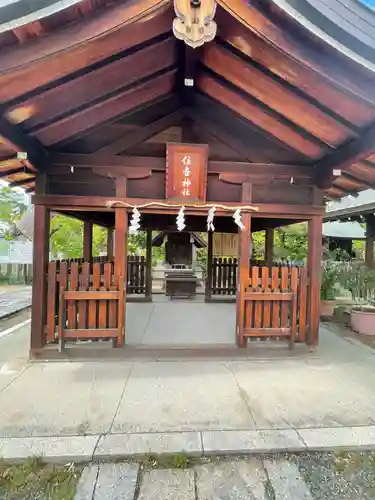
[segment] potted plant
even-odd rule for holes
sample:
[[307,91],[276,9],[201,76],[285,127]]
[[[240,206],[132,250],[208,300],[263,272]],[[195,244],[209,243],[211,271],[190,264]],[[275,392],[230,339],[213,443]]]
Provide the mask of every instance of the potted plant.
[[324,317],[332,317],[334,312],[334,308],[336,304],[336,300],[339,290],[339,285],[341,268],[341,264],[332,260],[322,261],[322,270],[320,294],[321,304],[320,311],[320,315]]
[[367,266],[363,263],[351,263],[345,267],[344,286],[351,292],[352,298],[355,303],[351,312],[351,326],[354,331],[364,335],[375,335],[375,270]]

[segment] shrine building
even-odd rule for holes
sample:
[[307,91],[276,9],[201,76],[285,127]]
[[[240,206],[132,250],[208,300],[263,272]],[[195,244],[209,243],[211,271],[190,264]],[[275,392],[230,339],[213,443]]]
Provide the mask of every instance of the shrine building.
[[[292,348],[296,342],[317,345],[319,336],[320,282],[323,220],[326,202],[375,187],[375,12],[366,0],[167,0],[47,0],[33,11],[31,3],[23,0],[0,6],[0,177],[14,187],[21,187],[33,195],[33,287],[30,356],[42,358],[101,349],[119,353],[136,344],[137,329],[151,302],[162,311],[149,344],[158,345],[158,331],[165,330],[164,346],[175,346],[180,326],[172,315],[186,303],[186,314],[180,321],[190,326],[199,316],[201,332],[212,330],[205,346],[216,345],[225,334],[235,347],[251,349],[256,340],[272,339]],[[63,261],[50,259],[50,214],[62,214],[84,221],[83,258]],[[282,265],[274,259],[274,229],[299,222],[308,223],[308,254],[305,262]],[[105,227],[108,235],[106,255],[92,256],[93,225]],[[133,255],[128,250],[129,235],[147,232],[145,253]],[[261,262],[253,259],[253,233],[266,232],[265,257]],[[188,330],[185,343],[195,347],[198,340]],[[153,262],[153,253],[159,246],[161,258],[161,262]]]

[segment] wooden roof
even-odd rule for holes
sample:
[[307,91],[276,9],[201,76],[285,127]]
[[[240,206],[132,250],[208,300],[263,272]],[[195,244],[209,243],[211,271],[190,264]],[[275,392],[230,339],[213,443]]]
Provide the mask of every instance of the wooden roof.
[[[54,152],[162,156],[165,142],[173,137],[184,141],[209,142],[213,158],[312,166],[328,198],[340,197],[375,186],[375,74],[371,67],[341,51],[314,34],[280,7],[280,1],[219,0],[215,20],[219,28],[215,40],[195,50],[174,38],[172,31],[174,13],[172,0],[83,0],[52,15],[0,33],[0,175],[16,186],[33,190],[35,171],[47,169]],[[195,137],[184,137],[185,121],[193,123],[196,130]],[[185,86],[185,79],[194,79],[194,87]],[[342,169],[342,176],[332,176],[333,169]],[[17,152],[27,152],[27,159],[17,158]]]

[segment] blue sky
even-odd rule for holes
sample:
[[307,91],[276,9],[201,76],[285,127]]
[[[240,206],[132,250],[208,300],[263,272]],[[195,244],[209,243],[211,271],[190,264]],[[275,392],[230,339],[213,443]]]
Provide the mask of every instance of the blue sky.
[[375,9],[375,0],[358,0],[362,3],[371,8]]

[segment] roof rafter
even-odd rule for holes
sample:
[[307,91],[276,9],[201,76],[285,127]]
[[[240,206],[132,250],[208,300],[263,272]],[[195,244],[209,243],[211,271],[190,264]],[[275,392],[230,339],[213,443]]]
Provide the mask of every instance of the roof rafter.
[[169,0],[137,0],[123,3],[116,7],[107,10],[99,17],[94,16],[83,24],[78,22],[66,27],[61,33],[58,31],[46,37],[42,37],[31,44],[19,47],[8,54],[0,55],[0,101],[8,101],[50,82],[61,78],[86,66],[90,65],[163,33],[171,31],[171,24],[173,17]]
[[117,154],[139,143],[147,140],[153,136],[172,126],[177,124],[183,116],[183,110],[179,109],[151,123],[150,124],[135,131],[98,150],[97,153],[106,154]]
[[253,2],[244,2],[240,0],[217,0],[218,3],[238,21],[254,33],[283,53],[289,55],[300,63],[321,75],[335,86],[342,90],[362,99],[373,106],[375,105],[375,99],[373,90],[374,82],[372,75],[368,73],[368,77],[364,78],[366,71],[361,71],[358,65],[348,62],[344,65],[343,59],[336,59],[333,66],[331,57],[318,48],[313,49],[290,31],[286,32],[284,27],[280,26],[262,12],[261,8]]
[[19,126],[11,123],[3,116],[0,116],[0,135],[4,140],[14,151],[27,154],[27,159],[21,161],[25,161],[27,165],[39,170],[43,170],[44,169],[48,159],[48,152],[39,140],[24,133]]
[[34,135],[46,145],[50,145],[62,142],[69,138],[75,137],[86,132],[96,126],[109,120],[121,115],[135,107],[172,92],[175,84],[175,68],[158,75],[151,75],[147,80],[140,84],[135,84],[128,89],[106,100],[100,102],[88,108],[78,112],[35,132]]

